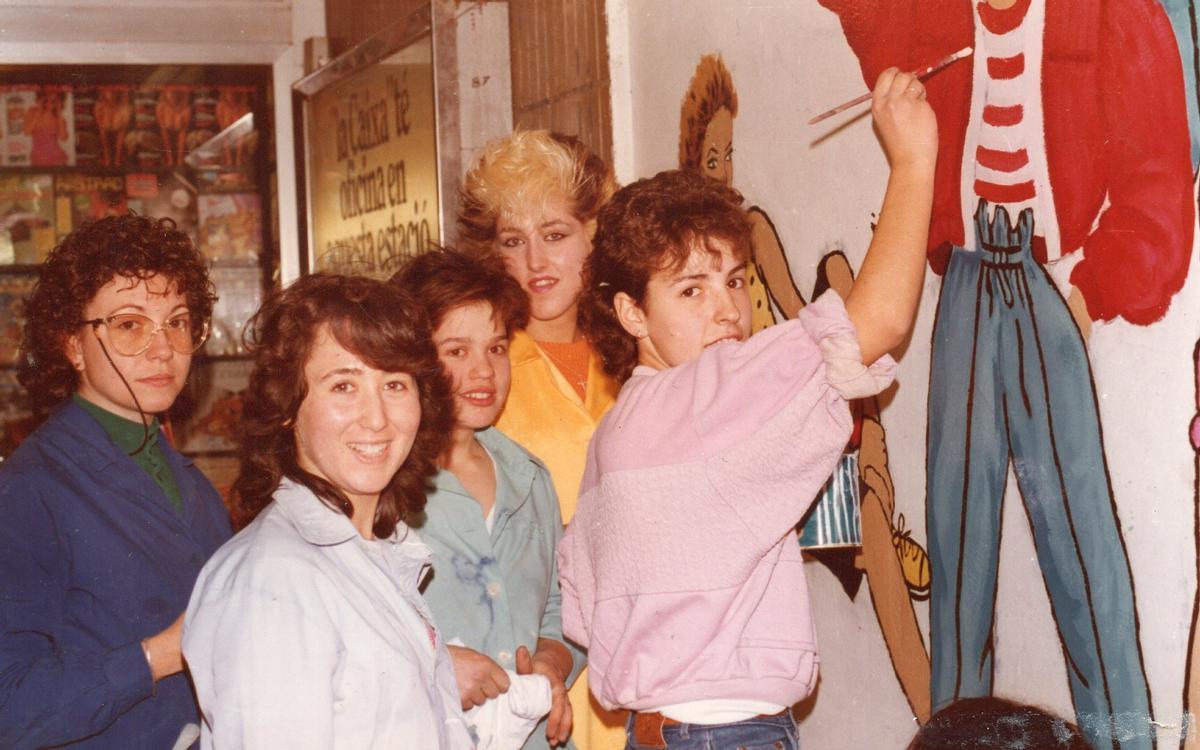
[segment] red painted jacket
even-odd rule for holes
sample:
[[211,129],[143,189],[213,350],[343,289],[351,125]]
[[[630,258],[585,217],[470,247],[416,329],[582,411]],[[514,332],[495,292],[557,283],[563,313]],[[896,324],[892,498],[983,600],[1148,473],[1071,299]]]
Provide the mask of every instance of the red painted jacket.
[[[1063,255],[1082,249],[1083,256],[1072,272],[1071,282],[1083,293],[1091,318],[1105,321],[1118,316],[1142,326],[1160,319],[1185,280],[1193,232],[1192,175],[1181,63],[1169,21],[1156,0],[1046,0],[1043,63],[1041,75],[1047,161]],[[975,42],[971,0],[819,0],[837,14],[869,84],[889,65],[913,71]],[[971,98],[972,58],[946,68],[924,82],[939,123],[939,151],[929,245],[929,261],[935,273],[944,273],[951,245],[965,245],[960,180]]]

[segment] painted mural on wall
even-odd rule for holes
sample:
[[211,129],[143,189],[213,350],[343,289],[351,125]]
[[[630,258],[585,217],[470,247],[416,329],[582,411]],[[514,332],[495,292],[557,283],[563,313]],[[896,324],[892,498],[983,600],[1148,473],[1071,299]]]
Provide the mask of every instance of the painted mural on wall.
[[[928,556],[904,529],[893,526],[895,492],[889,467],[885,432],[880,421],[878,401],[873,397],[853,403],[855,429],[837,469],[800,531],[800,542],[808,554],[829,567],[852,599],[866,576],[874,609],[897,677],[917,720],[922,723],[930,717],[930,665],[911,599],[926,597],[929,586]],[[732,186],[734,167],[734,122],[738,112],[738,98],[731,74],[720,55],[709,54],[700,59],[681,106],[679,150],[679,168],[695,171]],[[752,306],[752,331],[758,331],[776,322],[776,314],[789,320],[806,304],[792,276],[783,245],[767,212],[755,204],[748,209],[752,227],[752,259],[747,280]],[[831,287],[846,297],[853,282],[853,271],[843,252],[834,249],[820,260],[814,298]]]
[[[738,112],[738,97],[729,71],[719,55],[706,55],[701,58],[682,104],[680,120],[679,165],[681,169],[696,171],[728,185],[733,183],[733,124]],[[769,217],[760,207],[752,205],[749,210],[752,227],[753,262],[748,270],[747,282],[752,304],[752,332],[756,332],[776,322],[772,302],[785,319],[793,318],[806,303],[795,285],[781,242]]]
[[[1184,688],[1184,710],[1187,729],[1184,739],[1184,750],[1197,750],[1200,746],[1200,732],[1196,726],[1198,711],[1200,711],[1200,647],[1197,630],[1200,625],[1200,590],[1194,600],[1189,640],[1189,648],[1187,660],[1187,676]],[[1195,414],[1190,424],[1190,442],[1195,454],[1195,472],[1194,495],[1196,546],[1200,551],[1200,339],[1193,349],[1193,358],[1195,378]],[[1200,555],[1197,557],[1197,581],[1200,582]]]
[[838,15],[867,82],[889,65],[914,70],[969,44],[976,53],[926,81],[929,102],[938,113],[940,148],[929,249],[930,267],[943,277],[933,333],[927,456],[927,526],[933,575],[930,613],[933,703],[935,710],[958,698],[991,694],[994,664],[993,633],[1002,499],[1010,460],[1021,492],[1067,665],[1069,687],[1078,722],[1094,747],[1151,748],[1154,732],[1138,633],[1132,577],[1113,497],[1086,343],[1092,322],[1120,318],[1140,326],[1159,321],[1184,282],[1192,239],[1191,144],[1179,53],[1168,17],[1154,0],[920,0],[819,0]]

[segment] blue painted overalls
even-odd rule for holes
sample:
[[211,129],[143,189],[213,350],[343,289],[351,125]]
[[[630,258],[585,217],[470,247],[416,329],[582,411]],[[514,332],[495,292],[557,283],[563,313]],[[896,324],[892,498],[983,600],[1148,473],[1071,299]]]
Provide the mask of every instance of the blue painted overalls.
[[1091,371],[1084,343],[1061,295],[1032,252],[1033,210],[1023,209],[1014,228],[1002,206],[989,226],[987,204],[981,200],[975,216],[976,253],[955,247],[943,281],[933,336],[927,463],[927,519],[932,570],[931,611],[932,698],[935,710],[959,698],[991,695],[993,672],[993,629],[1002,505],[1010,457],[1032,529],[1038,558],[1066,660],[1071,695],[1080,727],[1094,748],[1144,749],[1154,747],[1149,696],[1139,644],[1130,569],[1119,527],[1105,457]]

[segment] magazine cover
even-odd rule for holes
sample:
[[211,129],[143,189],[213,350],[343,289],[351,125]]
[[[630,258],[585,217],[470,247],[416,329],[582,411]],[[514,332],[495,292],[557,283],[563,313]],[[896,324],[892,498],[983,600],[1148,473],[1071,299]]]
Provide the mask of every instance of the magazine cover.
[[257,261],[262,251],[262,223],[261,198],[258,194],[243,193],[239,194],[199,195],[200,248],[204,255],[214,261]]
[[74,98],[72,109],[75,123],[75,149],[77,165],[121,166],[133,163],[136,155],[136,135],[134,113],[134,87],[128,84],[107,85],[78,87],[73,90]]
[[23,175],[9,174],[0,176],[0,265],[31,264],[42,262],[56,242],[53,184],[51,175]]
[[27,393],[17,380],[17,371],[13,369],[0,369],[0,457],[11,455],[18,445],[33,429],[32,410]]
[[73,95],[70,87],[51,85],[14,85],[2,87],[0,114],[4,121],[0,131],[0,161],[6,166],[70,166],[75,164]]
[[228,451],[236,449],[236,428],[242,412],[242,397],[248,384],[253,362],[249,360],[220,360],[202,363],[194,368],[189,377],[194,411],[184,424],[176,426],[179,437],[179,449],[184,452]]
[[229,86],[201,87],[194,100],[194,131],[188,135],[188,164],[197,169],[234,171],[252,165],[258,144],[258,134],[254,122],[255,86]]
[[25,321],[24,310],[25,302],[33,290],[37,277],[35,273],[9,273],[0,275],[0,368],[14,366],[18,361],[20,345]]
[[55,179],[56,221],[57,234],[60,238],[87,222],[114,215],[123,215],[127,210],[124,175],[92,175],[76,173],[58,174]]
[[261,269],[257,266],[244,266],[214,266],[210,271],[210,277],[216,289],[218,300],[214,307],[209,337],[205,345],[205,351],[211,355],[236,355],[246,353],[242,337],[245,324],[262,303]]
[[175,223],[177,228],[189,235],[194,243],[198,243],[198,204],[195,186],[180,172],[164,173],[132,173],[126,175],[127,208],[140,215],[158,218],[171,218]]

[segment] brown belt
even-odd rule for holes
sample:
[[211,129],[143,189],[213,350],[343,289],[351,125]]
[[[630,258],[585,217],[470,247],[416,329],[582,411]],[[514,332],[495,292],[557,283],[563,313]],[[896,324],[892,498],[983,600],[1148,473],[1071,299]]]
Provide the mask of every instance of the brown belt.
[[[663,732],[663,727],[678,726],[684,723],[666,716],[658,712],[635,712],[633,716],[632,737],[635,744],[649,748],[666,748],[667,744]],[[772,718],[782,715],[786,710],[773,714],[760,714],[752,718]]]

